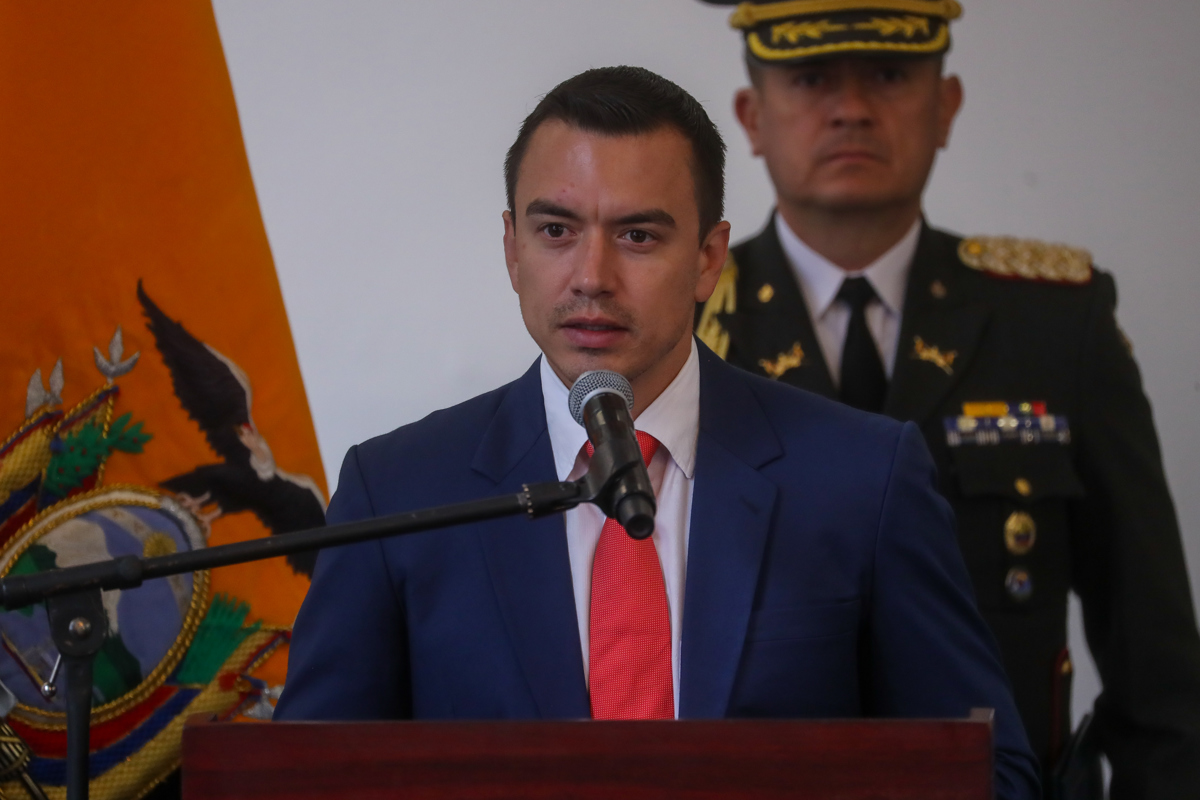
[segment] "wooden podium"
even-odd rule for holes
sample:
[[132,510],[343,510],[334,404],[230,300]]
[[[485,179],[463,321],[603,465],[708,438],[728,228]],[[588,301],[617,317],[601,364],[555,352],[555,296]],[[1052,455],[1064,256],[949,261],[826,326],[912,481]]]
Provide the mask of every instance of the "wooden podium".
[[964,720],[860,720],[804,721],[744,720],[635,722],[406,722],[231,724],[194,717],[183,730],[183,800],[262,798],[605,798],[806,798],[818,800],[992,800],[992,711],[983,709]]

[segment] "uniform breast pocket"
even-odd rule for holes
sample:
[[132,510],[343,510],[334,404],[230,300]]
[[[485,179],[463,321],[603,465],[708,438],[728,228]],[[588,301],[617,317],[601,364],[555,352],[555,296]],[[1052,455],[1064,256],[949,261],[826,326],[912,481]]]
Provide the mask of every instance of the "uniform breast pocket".
[[1065,603],[1071,575],[1069,516],[1069,502],[1084,496],[1086,490],[1072,462],[1070,448],[1057,444],[1001,444],[990,446],[965,446],[951,449],[958,495],[953,498],[963,552],[982,608],[1011,610],[1045,608],[1047,604]]

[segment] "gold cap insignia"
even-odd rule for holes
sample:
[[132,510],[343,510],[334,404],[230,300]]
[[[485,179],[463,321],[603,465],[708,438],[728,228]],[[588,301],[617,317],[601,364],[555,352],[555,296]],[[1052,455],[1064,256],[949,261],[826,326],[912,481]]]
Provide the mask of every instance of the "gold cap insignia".
[[804,352],[800,343],[796,342],[790,351],[780,353],[774,360],[760,359],[758,364],[771,379],[778,379],[788,371],[802,365],[804,357]]
[[1088,251],[1060,244],[1053,244],[1010,237],[979,237],[964,238],[958,249],[959,258],[967,267],[1003,277],[1062,283],[1083,284],[1090,281],[1092,273],[1092,257]]
[[920,56],[945,52],[950,44],[949,23],[963,14],[958,0],[762,0],[740,3],[730,17],[730,26],[743,31],[747,49],[752,56],[765,63],[792,63],[829,55],[858,53]]

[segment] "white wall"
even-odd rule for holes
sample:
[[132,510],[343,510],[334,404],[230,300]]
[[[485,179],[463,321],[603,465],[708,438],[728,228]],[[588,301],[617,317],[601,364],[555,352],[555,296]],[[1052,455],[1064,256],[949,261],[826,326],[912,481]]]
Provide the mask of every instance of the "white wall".
[[[772,196],[761,165],[751,159],[730,111],[731,93],[743,82],[739,38],[724,24],[728,11],[689,0],[518,0],[450,4],[363,0],[214,0],[249,155],[331,483],[347,446],[515,378],[536,356],[505,274],[501,250],[502,158],[521,120],[552,85],[588,67],[627,63],[645,66],[677,82],[703,102],[730,144],[727,206],[736,239],[753,234],[765,218]],[[1121,293],[1120,320],[1134,343],[1155,412],[1196,585],[1200,554],[1200,176],[1200,5],[1186,0],[966,0],[949,65],[964,78],[968,98],[950,149],[937,167],[926,207],[932,222],[962,232],[1034,236],[1086,246],[1117,276]],[[1074,648],[1082,670],[1075,689],[1079,715],[1098,687],[1073,625]]]

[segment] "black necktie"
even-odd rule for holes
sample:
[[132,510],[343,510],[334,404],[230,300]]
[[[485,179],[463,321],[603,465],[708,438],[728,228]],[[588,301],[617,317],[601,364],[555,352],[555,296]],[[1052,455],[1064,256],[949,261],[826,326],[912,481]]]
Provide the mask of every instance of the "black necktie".
[[887,379],[879,352],[866,322],[865,309],[868,303],[878,297],[866,277],[845,278],[836,298],[849,305],[851,315],[841,359],[839,399],[850,406],[877,413],[882,411],[887,390]]

